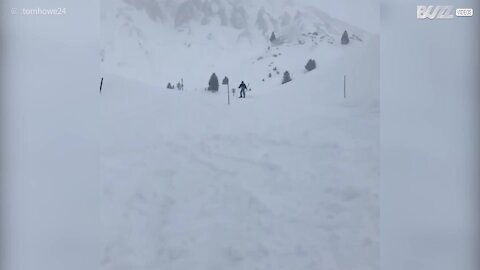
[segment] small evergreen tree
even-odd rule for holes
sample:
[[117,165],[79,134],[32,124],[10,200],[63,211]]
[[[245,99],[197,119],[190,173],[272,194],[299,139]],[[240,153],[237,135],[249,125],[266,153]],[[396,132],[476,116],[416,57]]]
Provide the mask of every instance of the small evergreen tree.
[[276,40],[276,36],[274,32],[273,31],[270,37],[270,42],[274,42]]
[[173,89],[173,87],[171,83],[169,82],[167,85],[167,89]]
[[219,84],[218,79],[215,73],[213,73],[210,78],[209,83],[208,91],[209,90],[215,92],[219,90]]
[[269,72],[268,77],[271,78],[272,76],[271,72],[270,74]]
[[345,45],[349,43],[350,40],[349,39],[347,31],[345,30],[342,36],[341,40],[341,44]]
[[228,77],[225,76],[222,82],[222,85],[228,85],[229,84],[229,80]]
[[306,65],[305,68],[307,71],[310,71],[316,68],[316,61],[314,59],[310,59],[310,61],[309,59]]
[[290,82],[292,80],[289,72],[287,71],[285,71],[283,77],[282,84],[284,84]]

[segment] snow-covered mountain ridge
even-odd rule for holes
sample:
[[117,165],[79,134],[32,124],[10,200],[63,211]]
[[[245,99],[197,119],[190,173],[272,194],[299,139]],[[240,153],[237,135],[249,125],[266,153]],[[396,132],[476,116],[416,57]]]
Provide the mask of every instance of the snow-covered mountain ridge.
[[[234,1],[226,0],[189,0],[183,1],[163,0],[121,1],[103,0],[102,5],[102,67],[104,71],[138,79],[163,86],[170,81],[175,82],[184,77],[187,88],[203,88],[212,72],[233,76],[242,74],[243,79],[258,83],[268,79],[269,69],[278,65],[277,70],[301,69],[308,59],[316,58],[320,65],[327,65],[331,62],[325,60],[341,53],[345,46],[340,46],[340,39],[343,31],[347,30],[354,47],[371,37],[368,33],[333,18],[313,7],[300,5],[293,1],[247,0]],[[269,38],[273,31],[281,42],[274,46],[270,43]],[[271,58],[269,62],[256,60]]]
[[123,12],[136,11],[143,13],[153,22],[180,30],[190,30],[193,25],[219,25],[227,28],[231,28],[242,31],[240,36],[252,39],[259,33],[267,39],[273,30],[292,39],[303,32],[317,32],[331,36],[339,35],[346,29],[361,33],[362,31],[333,18],[315,7],[298,4],[294,1],[264,0],[257,1],[251,0],[186,0],[182,1],[166,0],[139,0],[107,1],[102,2],[105,6],[103,15],[110,13],[119,15]]

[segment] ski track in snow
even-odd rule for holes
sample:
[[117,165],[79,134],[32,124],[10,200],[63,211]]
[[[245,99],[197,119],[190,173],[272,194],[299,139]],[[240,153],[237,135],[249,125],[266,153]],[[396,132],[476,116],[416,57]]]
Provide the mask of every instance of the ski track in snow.
[[[102,241],[104,248],[101,264],[104,270],[142,269],[208,270],[243,269],[281,269],[364,270],[379,269],[378,232],[379,213],[378,196],[378,162],[379,127],[378,91],[369,89],[379,80],[372,77],[378,48],[367,41],[360,46],[346,49],[345,55],[318,52],[318,69],[303,75],[301,63],[293,73],[293,81],[280,87],[278,77],[265,84],[257,83],[245,99],[232,98],[230,107],[226,103],[226,93],[224,87],[216,94],[206,93],[195,85],[185,91],[165,90],[163,86],[154,86],[106,73],[101,97],[102,109],[102,153],[101,164],[103,197],[102,206]],[[300,59],[295,50],[284,54],[292,57],[278,62],[303,61],[311,52],[306,50]],[[245,73],[256,74],[259,80],[272,70],[258,65]],[[348,100],[343,98],[343,74],[348,74]],[[237,86],[237,78],[230,77],[233,87]],[[234,75],[247,76],[242,69]]]
[[[376,269],[378,207],[376,183],[375,136],[375,114],[366,119],[350,116],[364,114],[365,107],[342,107],[350,113],[336,112],[330,116],[312,115],[303,120],[304,112],[287,120],[267,121],[260,119],[260,123],[244,124],[232,133],[227,126],[214,126],[214,116],[209,120],[189,126],[184,114],[174,117],[175,109],[168,114],[161,108],[163,94],[147,96],[145,104],[140,104],[132,115],[115,116],[118,110],[105,116],[118,121],[107,122],[106,131],[111,127],[113,132],[105,132],[102,166],[104,195],[104,255],[102,263],[104,269],[331,269]],[[173,116],[179,128],[174,131],[160,124]],[[240,101],[231,107],[211,105],[219,113],[228,109],[240,109]],[[231,119],[220,119],[240,122],[241,115],[230,114]],[[372,125],[372,132],[360,132],[366,123]],[[183,95],[185,106],[195,99]],[[210,103],[221,101],[220,97],[211,97]],[[161,114],[165,115],[157,122],[153,119]],[[115,102],[107,102],[104,106],[113,106]],[[158,107],[151,106],[158,101]]]

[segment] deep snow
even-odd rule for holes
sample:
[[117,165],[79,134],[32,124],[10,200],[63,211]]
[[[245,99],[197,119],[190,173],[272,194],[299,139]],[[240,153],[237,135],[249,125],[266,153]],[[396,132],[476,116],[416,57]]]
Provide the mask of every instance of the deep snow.
[[[101,160],[103,196],[102,215],[104,252],[102,262],[103,269],[378,269],[378,176],[379,116],[377,75],[378,43],[373,40],[340,57],[326,68],[299,75],[287,85],[274,84],[270,87],[247,92],[247,99],[233,98],[229,107],[224,86],[216,95],[199,90],[175,91],[107,74],[102,93],[102,156]],[[343,98],[343,73],[356,74],[349,77],[348,98]]]
[[[379,42],[378,37],[354,30],[362,40],[355,39],[347,46],[339,45],[339,39],[345,25],[322,14],[313,23],[318,26],[318,32],[297,33],[295,38],[269,49],[267,40],[252,39],[250,43],[237,42],[238,30],[212,24],[200,25],[190,21],[187,28],[175,28],[166,21],[153,21],[140,9],[121,7],[115,18],[115,9],[105,10],[102,26],[105,33],[102,68],[105,79],[101,96],[102,124],[101,154],[102,200],[102,269],[293,269],[370,270],[379,268],[378,226],[379,128]],[[239,89],[228,106],[226,86],[222,86],[217,94],[204,91],[211,72],[215,72],[221,82],[225,75],[230,78],[230,87],[237,87],[243,79],[252,89],[244,100],[238,98]],[[185,79],[185,91],[165,89],[167,82],[175,83],[181,78]],[[318,68],[306,74],[304,66],[310,57],[316,60]],[[284,85],[280,83],[285,69],[292,73],[293,81]],[[343,98],[343,76],[347,75],[347,99]],[[276,66],[280,74],[273,71]]]

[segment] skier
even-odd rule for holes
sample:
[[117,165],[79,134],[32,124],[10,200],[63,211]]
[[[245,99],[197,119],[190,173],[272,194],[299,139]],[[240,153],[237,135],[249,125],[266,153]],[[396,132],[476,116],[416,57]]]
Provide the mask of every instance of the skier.
[[243,81],[242,81],[238,88],[240,88],[240,98],[245,98],[245,91],[247,88],[247,87]]

